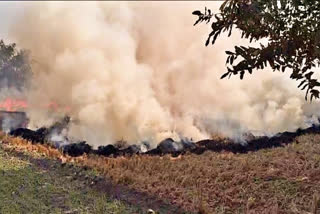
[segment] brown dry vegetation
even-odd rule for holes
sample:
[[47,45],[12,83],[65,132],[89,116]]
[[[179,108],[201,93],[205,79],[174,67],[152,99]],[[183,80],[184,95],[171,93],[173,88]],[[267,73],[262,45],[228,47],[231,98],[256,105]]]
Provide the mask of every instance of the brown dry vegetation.
[[191,211],[207,213],[316,213],[319,204],[318,193],[320,193],[320,134],[308,134],[296,138],[294,142],[284,147],[262,150],[245,154],[217,153],[208,151],[201,155],[188,154],[174,158],[169,156],[141,156],[110,158],[91,155],[74,158],[62,155],[58,150],[42,145],[34,145],[24,140],[3,135],[2,140],[7,149],[34,151],[55,159],[59,159],[63,162],[69,162],[94,168],[116,183],[124,184],[136,190],[157,196],[185,209]]

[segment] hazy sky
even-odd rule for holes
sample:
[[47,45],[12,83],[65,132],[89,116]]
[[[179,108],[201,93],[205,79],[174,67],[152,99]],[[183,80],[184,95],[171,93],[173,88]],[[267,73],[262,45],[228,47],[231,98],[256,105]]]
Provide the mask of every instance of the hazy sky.
[[22,11],[22,3],[20,2],[0,1],[0,38],[2,39],[9,40],[8,36],[8,32],[10,24],[15,17],[19,15]]
[[[14,19],[17,19],[17,16],[21,15],[24,11],[24,7],[29,4],[30,4],[30,2],[26,2],[20,1],[22,2],[14,1],[0,1],[0,39],[4,39],[6,42],[10,42],[10,38],[8,38],[8,33],[10,29],[10,24],[12,24]],[[213,5],[217,4],[218,5],[222,4],[220,3],[222,2],[211,2],[201,1],[203,2],[199,2],[199,8],[197,9],[203,9],[204,6]]]

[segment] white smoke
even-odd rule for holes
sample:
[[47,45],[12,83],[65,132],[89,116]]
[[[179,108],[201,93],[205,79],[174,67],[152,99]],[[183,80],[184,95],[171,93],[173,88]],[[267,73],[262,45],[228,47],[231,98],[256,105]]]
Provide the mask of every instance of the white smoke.
[[49,123],[52,117],[43,110],[35,107],[40,103],[47,103],[53,100],[62,105],[72,106],[72,117],[78,119],[80,123],[72,125],[69,134],[82,138],[94,145],[108,144],[122,139],[132,143],[146,140],[155,143],[166,137],[184,136],[197,140],[210,137],[217,132],[237,139],[245,131],[255,131],[271,134],[281,131],[292,130],[307,126],[312,118],[319,114],[318,102],[308,103],[304,101],[304,92],[298,91],[296,82],[289,80],[288,75],[266,71],[258,71],[252,76],[247,76],[241,81],[236,77],[226,80],[220,80],[220,76],[226,71],[225,62],[226,56],[224,51],[233,49],[234,45],[246,43],[236,34],[228,39],[224,34],[213,47],[205,47],[204,43],[210,30],[210,25],[192,27],[197,17],[191,16],[192,10],[204,9],[205,5],[216,12],[220,3],[190,2],[39,2],[25,4],[24,12],[12,26],[11,36],[21,47],[31,50],[33,59],[37,62],[33,66],[34,77],[32,90],[28,94],[29,110],[28,114],[33,124],[38,126]]

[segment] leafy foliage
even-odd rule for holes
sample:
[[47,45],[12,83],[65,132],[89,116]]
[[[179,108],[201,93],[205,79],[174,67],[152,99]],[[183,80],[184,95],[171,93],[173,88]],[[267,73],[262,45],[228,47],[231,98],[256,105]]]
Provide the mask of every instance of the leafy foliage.
[[12,87],[16,88],[21,91],[26,85],[31,74],[31,67],[29,61],[29,55],[27,51],[23,50],[17,50],[16,45],[14,43],[6,45],[3,40],[0,40],[0,84],[11,88]]
[[286,70],[290,70],[291,74],[290,78],[301,82],[298,87],[306,91],[306,100],[310,94],[310,99],[319,98],[319,90],[315,88],[320,86],[316,78],[312,78],[313,73],[312,69],[320,66],[320,30],[319,26],[320,20],[320,2],[311,0],[225,0],[220,9],[220,13],[209,16],[199,11],[194,11],[193,14],[199,17],[195,25],[203,21],[209,22],[214,18],[211,26],[212,30],[206,42],[206,46],[211,43],[213,45],[220,34],[227,31],[229,36],[231,35],[233,28],[239,29],[243,38],[249,39],[250,43],[265,39],[269,42],[266,46],[260,43],[260,48],[253,47],[235,46],[235,51],[226,51],[227,56],[227,72],[220,77],[223,78],[233,75],[240,75],[241,80],[245,73],[252,74],[254,70],[263,69],[269,65],[275,71],[285,72]]

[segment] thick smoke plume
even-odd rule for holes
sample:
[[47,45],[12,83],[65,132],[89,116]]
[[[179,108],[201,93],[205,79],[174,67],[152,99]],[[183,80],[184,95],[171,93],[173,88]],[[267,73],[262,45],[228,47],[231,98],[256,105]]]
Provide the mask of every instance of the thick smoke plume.
[[34,60],[32,86],[28,94],[29,114],[33,126],[47,125],[53,117],[43,109],[35,108],[40,103],[47,103],[53,100],[63,106],[71,106],[71,117],[78,121],[70,127],[69,134],[86,140],[93,145],[103,145],[122,139],[131,143],[150,141],[153,145],[166,137],[178,138],[182,136],[197,140],[210,137],[217,133],[240,139],[242,134],[248,130],[266,134],[274,134],[280,131],[291,130],[307,126],[317,118],[319,107],[317,102],[309,103],[305,102],[303,92],[298,91],[296,84],[285,75],[268,71],[260,71],[252,76],[247,76],[241,81],[235,77],[228,80],[220,80],[220,76],[226,71],[224,50],[232,50],[234,45],[244,43],[238,36],[220,38],[214,47],[203,46],[211,26],[192,27],[196,17],[191,15],[193,10],[202,9],[206,6],[216,11],[220,3],[188,2],[82,2],[38,2],[26,4],[24,11],[12,27],[12,36],[19,46],[30,50]]

